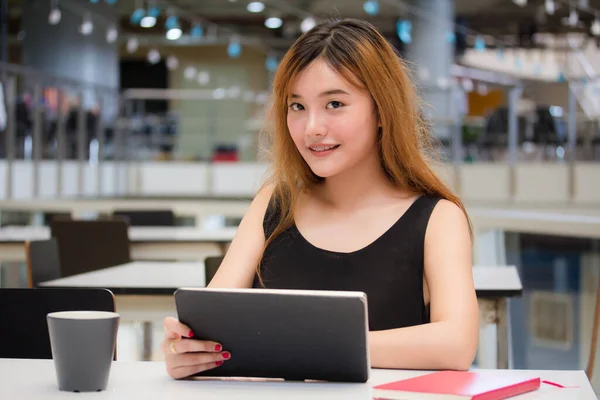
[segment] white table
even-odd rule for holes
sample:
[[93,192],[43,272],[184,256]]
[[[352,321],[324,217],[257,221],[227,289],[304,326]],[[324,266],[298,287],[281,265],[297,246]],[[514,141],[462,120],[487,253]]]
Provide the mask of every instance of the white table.
[[[129,227],[129,236],[131,243],[131,256],[135,259],[189,259],[199,261],[210,255],[222,255],[235,235],[237,228],[231,227],[216,229],[202,229],[194,227]],[[24,242],[28,240],[45,240],[51,237],[49,226],[8,226],[0,229],[0,261],[8,261],[21,262],[25,260]]]
[[[371,400],[372,387],[387,382],[414,377],[428,372],[397,370],[372,370],[370,380],[366,383],[324,383],[235,381],[211,380],[172,380],[166,373],[164,364],[160,362],[113,362],[107,391],[93,393],[78,393],[60,392],[57,387],[53,360],[16,360],[0,359],[0,399],[79,399],[84,398],[105,399],[152,399],[235,400],[239,399],[250,400],[306,400]],[[489,370],[480,371],[493,377],[511,374],[525,377],[536,377],[558,383],[564,386],[577,386],[577,388],[558,388],[545,384],[537,391],[511,398],[515,400],[543,399],[548,400],[597,400],[596,396],[586,376],[583,371]]]
[[[135,261],[130,263],[59,279],[44,283],[43,285],[75,287],[97,287],[110,288],[116,295],[129,294],[143,295],[166,294],[171,294],[178,288],[185,286],[197,286],[201,287],[205,285],[204,266],[203,262],[167,262]],[[473,270],[473,277],[476,290],[479,297],[508,297],[521,295],[522,287],[517,269],[513,266],[492,267],[484,266],[475,266]]]
[[[134,262],[123,265],[42,283],[41,286],[66,287],[98,287],[110,289],[115,295],[116,307],[123,319],[137,321],[159,321],[168,316],[177,315],[172,292],[181,287],[205,287],[204,263],[165,262]],[[522,288],[517,269],[513,266],[496,267],[478,266],[473,268],[473,277],[478,299],[480,304],[481,318],[483,324],[495,324],[498,336],[497,345],[497,367],[508,368],[509,340],[507,298],[521,295]],[[150,346],[147,342],[145,354],[148,354]]]

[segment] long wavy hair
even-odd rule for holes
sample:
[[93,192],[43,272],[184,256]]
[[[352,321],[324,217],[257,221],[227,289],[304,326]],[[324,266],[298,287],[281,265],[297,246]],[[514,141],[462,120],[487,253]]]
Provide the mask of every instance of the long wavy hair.
[[297,149],[291,137],[287,124],[288,102],[294,81],[300,72],[317,59],[321,59],[350,83],[368,91],[372,97],[381,126],[378,149],[382,167],[389,180],[398,187],[408,189],[418,193],[434,195],[452,202],[461,208],[469,221],[469,229],[472,233],[471,225],[463,203],[442,181],[432,170],[431,165],[435,160],[434,141],[422,116],[421,103],[411,80],[408,67],[381,34],[369,22],[352,19],[343,19],[324,22],[302,35],[285,54],[274,76],[271,110],[269,114],[270,129],[266,129],[270,163],[270,177],[264,184],[273,186],[272,205],[277,207],[281,216],[272,232],[266,240],[265,248],[279,235],[293,224],[295,206],[302,191],[322,181],[321,177],[314,174]]

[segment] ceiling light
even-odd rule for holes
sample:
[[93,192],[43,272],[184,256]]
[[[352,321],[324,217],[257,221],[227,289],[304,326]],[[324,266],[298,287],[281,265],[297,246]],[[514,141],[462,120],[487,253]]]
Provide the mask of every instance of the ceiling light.
[[283,23],[282,19],[278,17],[270,17],[265,20],[265,26],[270,29],[276,29],[281,27]]
[[310,30],[315,26],[316,26],[316,22],[314,18],[312,17],[306,17],[301,23],[301,31],[304,33],[308,32]]
[[575,26],[578,24],[579,18],[577,13],[575,9],[572,9],[570,12],[568,19],[568,23],[569,25],[574,27]]
[[228,45],[227,50],[228,56],[232,58],[236,58],[240,57],[242,49],[241,44],[240,44],[238,39],[236,38],[232,39]]
[[464,78],[462,82],[463,89],[468,93],[472,92],[474,88],[474,85],[472,80],[468,78]]
[[141,19],[140,24],[141,27],[148,28],[154,27],[157,21],[157,18],[160,14],[160,9],[157,7],[149,7],[148,10],[147,14]]
[[81,34],[85,36],[90,35],[93,31],[93,24],[89,15],[86,15],[81,25],[79,30]]
[[369,0],[364,2],[363,7],[364,11],[368,14],[374,16],[379,14],[379,4],[377,0]]
[[204,34],[204,29],[202,25],[198,23],[194,23],[190,30],[190,36],[193,37],[202,37]]
[[117,40],[118,36],[118,32],[115,26],[112,26],[108,28],[106,34],[106,41],[109,43],[113,43]]
[[523,7],[527,5],[527,0],[513,0],[513,2],[517,5],[521,7]]
[[160,54],[157,49],[152,49],[148,52],[147,56],[147,60],[152,64],[155,64],[159,62],[160,60]]
[[138,38],[132,37],[128,39],[127,44],[127,49],[128,53],[133,53],[138,49],[139,43],[137,39]]
[[57,7],[53,7],[50,12],[48,18],[48,22],[52,25],[56,25],[60,22],[61,18],[61,12],[59,8]]
[[590,28],[590,32],[595,36],[600,36],[600,21],[599,19],[595,19]]
[[179,39],[182,35],[182,30],[179,28],[173,28],[169,30],[168,30],[166,34],[166,38],[169,40],[175,40]]
[[275,72],[277,68],[279,63],[276,58],[277,57],[272,56],[268,56],[270,57],[267,57],[265,64],[266,69],[270,72]]
[[555,11],[555,5],[553,0],[545,0],[545,4],[546,12],[551,15],[553,15]]
[[166,28],[167,28],[166,37],[169,40],[175,40],[179,39],[182,35],[182,31],[178,22],[178,18],[175,16],[170,16],[167,20],[165,24]]
[[133,25],[140,23],[141,19],[145,16],[145,10],[142,8],[138,8],[134,10],[130,18],[130,19],[131,24],[135,24]]
[[171,70],[175,70],[179,66],[179,62],[177,58],[175,56],[171,55],[168,58],[167,56],[166,64],[168,69]]
[[189,80],[191,80],[195,78],[197,73],[196,68],[192,66],[189,66],[185,68],[184,73],[184,77]]
[[144,28],[150,28],[155,26],[156,24],[156,19],[155,17],[150,15],[147,15],[143,17],[140,22],[140,26]]
[[210,76],[208,72],[204,71],[200,71],[197,76],[197,80],[198,84],[203,85],[207,85],[210,81]]
[[262,12],[265,8],[265,4],[259,1],[252,1],[254,2],[250,2],[247,6],[247,9],[249,12],[258,13]]
[[488,89],[486,84],[482,83],[478,83],[478,86],[477,91],[479,95],[486,96],[488,93]]
[[226,94],[226,93],[225,89],[221,88],[218,88],[213,91],[213,98],[216,99],[221,99],[225,98]]

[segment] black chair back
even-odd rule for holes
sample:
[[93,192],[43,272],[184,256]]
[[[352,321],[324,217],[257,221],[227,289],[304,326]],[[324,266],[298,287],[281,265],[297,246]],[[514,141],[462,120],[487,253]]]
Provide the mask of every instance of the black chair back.
[[175,226],[175,216],[173,210],[115,210],[112,216],[125,218],[128,222],[130,226]]
[[205,258],[204,264],[205,266],[205,283],[207,287],[208,285],[216,273],[224,257],[222,256],[210,256]]
[[75,288],[71,289],[55,288],[0,288],[0,358],[48,359],[52,358],[47,322],[47,314],[60,311],[102,311],[115,312],[114,295],[106,289],[83,289]]
[[30,288],[35,287],[41,282],[57,279],[61,277],[60,260],[59,256],[58,243],[55,237],[47,240],[31,241],[25,242],[28,282]]
[[57,240],[59,250],[61,270],[61,276],[65,277],[106,268],[117,265],[127,263],[131,261],[127,222],[122,220],[54,220],[51,224],[51,236]]

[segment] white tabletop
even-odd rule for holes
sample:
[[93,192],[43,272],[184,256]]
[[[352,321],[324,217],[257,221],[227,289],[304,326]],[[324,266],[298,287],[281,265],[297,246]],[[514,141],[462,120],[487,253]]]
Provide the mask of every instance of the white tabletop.
[[120,289],[127,289],[126,292],[132,294],[172,294],[176,289],[184,286],[191,287],[205,287],[205,270],[203,262],[169,262],[135,261],[126,264],[54,280],[40,284],[40,286],[71,287],[94,287],[109,288],[116,294],[122,293]]
[[[120,289],[132,294],[170,294],[179,287],[205,287],[205,270],[202,262],[163,262],[137,261],[122,265],[59,279],[43,283],[43,286],[78,287],[98,287],[109,288],[119,295]],[[474,286],[480,296],[513,296],[518,294],[522,287],[516,267],[512,266],[491,267],[477,266],[473,268]]]
[[[132,242],[140,242],[188,241],[205,242],[230,242],[233,238],[237,230],[237,227],[231,227],[216,229],[201,229],[194,227],[143,227],[135,226],[129,228],[129,237]],[[0,242],[23,242],[27,240],[45,240],[50,238],[50,229],[46,226],[9,226],[0,229]]]
[[[370,400],[372,386],[392,381],[414,377],[426,373],[419,371],[387,370],[372,370],[370,382],[353,384],[327,383],[275,382],[200,380],[172,380],[166,373],[164,364],[160,362],[113,362],[107,391],[93,393],[76,393],[60,392],[57,387],[53,360],[18,360],[0,359],[0,399],[65,399],[69,398],[122,399],[149,399],[238,400],[300,399],[347,400]],[[525,377],[539,377],[543,380],[549,380],[565,386],[577,386],[577,388],[558,388],[545,384],[537,391],[511,398],[517,400],[545,399],[550,400],[566,399],[575,400],[597,400],[584,371],[547,371],[483,370],[480,372],[494,376],[512,374]]]
[[514,266],[475,266],[473,269],[473,277],[476,290],[481,291],[502,291],[513,290],[518,291],[522,290],[522,283],[517,268]]

